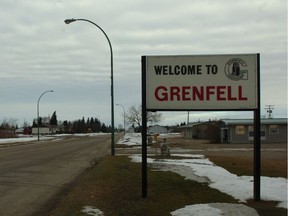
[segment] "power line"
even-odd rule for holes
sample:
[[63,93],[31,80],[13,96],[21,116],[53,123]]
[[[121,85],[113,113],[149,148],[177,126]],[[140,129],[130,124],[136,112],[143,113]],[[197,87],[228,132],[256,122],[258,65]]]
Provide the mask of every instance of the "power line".
[[272,118],[272,111],[274,108],[273,109],[274,105],[265,105],[266,108],[264,109],[267,110],[269,120],[270,119]]

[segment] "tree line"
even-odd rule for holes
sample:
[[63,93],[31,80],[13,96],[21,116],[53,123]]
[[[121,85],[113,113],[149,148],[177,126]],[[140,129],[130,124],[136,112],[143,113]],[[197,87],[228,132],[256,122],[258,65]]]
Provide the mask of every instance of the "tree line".
[[106,133],[111,132],[111,127],[107,126],[103,123],[97,118],[90,117],[85,120],[85,118],[80,119],[72,121],[64,120],[66,121],[58,121],[56,111],[52,114],[51,118],[49,117],[39,117],[38,122],[36,118],[33,121],[32,127],[42,127],[44,126],[57,127],[58,134],[59,133],[97,133],[101,132]]
[[[23,128],[28,128],[31,130],[32,127],[53,127],[57,128],[58,133],[88,133],[93,132],[97,133],[100,132],[107,133],[112,131],[111,125],[107,126],[103,123],[102,124],[98,118],[91,117],[86,119],[84,118],[72,121],[64,120],[66,121],[58,121],[56,112],[55,110],[50,118],[50,116],[46,117],[41,117],[34,119],[31,128],[30,123],[24,122]],[[126,121],[126,130],[129,124],[133,128],[135,132],[140,132],[142,129],[142,105],[137,106],[133,105],[133,106],[129,107],[124,117]],[[147,112],[147,123],[152,125],[161,121],[162,119],[162,113],[154,112]],[[4,126],[10,128],[18,128],[17,121],[16,119],[10,119],[9,121],[5,120],[0,126]],[[117,131],[116,127],[114,130]]]
[[82,119],[80,119],[73,121],[63,121],[63,123],[62,124],[58,126],[59,132],[60,133],[97,133],[101,132],[103,133],[107,133],[111,132],[111,126],[107,126],[103,123],[101,123],[99,119],[91,117],[86,120],[85,119],[83,116]]

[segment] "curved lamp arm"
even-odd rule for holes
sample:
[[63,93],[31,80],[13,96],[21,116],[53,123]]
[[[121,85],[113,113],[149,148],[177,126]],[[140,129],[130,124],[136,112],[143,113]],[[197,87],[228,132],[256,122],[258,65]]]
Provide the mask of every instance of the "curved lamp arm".
[[101,31],[105,36],[109,44],[111,56],[111,93],[111,130],[111,154],[114,155],[115,155],[114,141],[114,95],[113,78],[113,53],[112,46],[110,40],[108,36],[105,32],[100,26],[93,22],[87,19],[77,19],[71,18],[73,19],[67,19],[63,21],[67,24],[69,24],[76,21],[84,21],[88,22],[92,24],[101,30]]
[[51,92],[55,92],[52,90],[48,90],[44,92],[40,95],[40,96],[37,103],[37,119],[38,133],[38,142],[40,139],[39,136],[40,138],[39,131],[39,103],[42,96],[46,93]]

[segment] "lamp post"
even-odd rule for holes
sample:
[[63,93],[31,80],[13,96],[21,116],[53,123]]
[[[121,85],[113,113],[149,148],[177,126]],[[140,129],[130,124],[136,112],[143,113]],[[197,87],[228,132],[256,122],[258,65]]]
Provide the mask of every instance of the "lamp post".
[[111,134],[111,155],[115,155],[114,140],[114,95],[113,78],[113,52],[111,43],[109,39],[109,38],[105,32],[100,26],[93,22],[89,20],[85,19],[66,19],[64,22],[67,24],[69,24],[76,21],[83,21],[88,22],[92,24],[101,30],[101,31],[105,36],[109,44],[111,56],[111,77],[110,75],[111,81],[111,125],[112,129]]
[[125,110],[124,106],[120,104],[116,104],[116,105],[121,106],[124,112],[124,134],[125,136],[126,126],[126,122],[125,118],[126,118]]
[[49,90],[44,92],[40,95],[40,96],[37,103],[37,119],[38,123],[37,121],[38,131],[38,142],[40,140],[39,135],[39,103],[42,96],[46,93],[51,92],[55,92],[53,90]]

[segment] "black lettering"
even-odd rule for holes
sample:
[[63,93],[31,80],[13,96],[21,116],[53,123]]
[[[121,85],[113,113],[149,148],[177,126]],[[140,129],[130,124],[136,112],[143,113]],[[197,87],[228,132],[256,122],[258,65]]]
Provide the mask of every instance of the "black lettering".
[[182,75],[186,75],[187,71],[187,69],[185,65],[184,64],[181,68],[181,73]]
[[[174,65],[176,66],[168,65],[157,65],[153,67],[156,75],[195,75],[201,75],[202,73],[202,65]],[[209,72],[210,74],[210,69],[211,65],[206,65],[207,69]],[[217,72],[218,68],[216,66],[216,74]]]
[[169,65],[169,75],[174,75],[174,72],[172,71],[172,67],[173,66]]
[[197,72],[198,76],[200,74],[202,74],[202,65],[197,65]]
[[188,65],[188,74],[191,75],[195,74],[195,65]]
[[168,68],[166,64],[164,67],[163,65],[163,75],[168,75]]
[[176,65],[174,69],[174,71],[175,75],[179,75],[180,73],[180,66],[178,65]]
[[161,75],[162,71],[162,66],[154,66],[154,68],[156,75]]
[[212,74],[217,74],[218,70],[218,69],[217,65],[212,65]]
[[217,74],[218,70],[218,69],[217,65],[206,65],[207,70],[207,74],[213,73],[211,74]]

